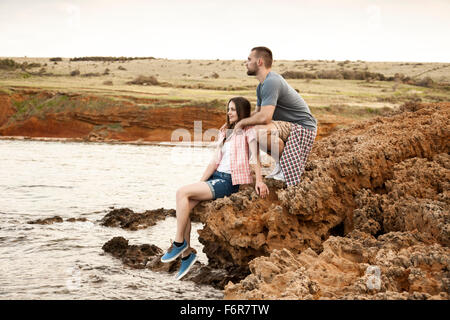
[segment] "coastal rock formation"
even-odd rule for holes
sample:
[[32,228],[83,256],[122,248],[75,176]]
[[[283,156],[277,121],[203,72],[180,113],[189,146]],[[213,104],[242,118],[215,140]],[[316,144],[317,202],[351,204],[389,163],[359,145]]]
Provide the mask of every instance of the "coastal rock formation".
[[104,251],[111,254],[115,257],[122,260],[124,264],[130,267],[138,269],[143,269],[152,257],[153,258],[157,256],[157,255],[161,256],[163,252],[160,248],[154,245],[150,245],[146,244],[142,245],[129,245],[127,240],[122,237],[114,237],[114,238],[105,243],[102,247]]
[[[230,284],[224,289],[226,298],[331,298],[440,298],[448,289],[449,200],[448,185],[449,178],[448,155],[450,148],[450,102],[425,105],[406,105],[399,112],[388,117],[379,117],[339,131],[315,143],[301,183],[296,187],[285,188],[268,179],[271,194],[269,199],[260,199],[251,188],[244,188],[238,193],[226,198],[200,204],[193,211],[206,226],[198,234],[212,267],[221,266],[228,270],[240,270],[241,274],[252,273],[238,284]],[[385,289],[374,296],[353,286],[354,281],[363,283],[365,273],[370,265],[375,265],[369,270],[379,270]],[[316,277],[310,275],[312,266],[327,262],[335,266],[335,274],[328,274],[333,280],[324,284],[318,280],[332,271],[331,265]],[[383,257],[388,250],[390,256],[405,256],[402,263],[383,264]],[[298,292],[284,292],[282,282],[288,288],[301,287]],[[425,255],[426,263],[413,261]],[[397,236],[401,245],[391,247]],[[278,274],[280,283],[270,285]],[[289,272],[289,278],[281,277]],[[294,286],[290,280],[299,282]],[[341,289],[350,286],[348,291]]]
[[127,208],[123,208],[119,209],[113,209],[100,220],[100,224],[104,226],[111,227],[118,227],[129,230],[133,230],[144,229],[151,226],[155,225],[159,220],[164,220],[168,216],[175,216],[176,211],[172,209],[166,209],[162,208],[153,210],[148,210],[142,213],[136,213],[132,210]]
[[[258,197],[252,186],[242,186],[239,192],[222,199],[201,202],[193,211],[191,218],[202,222],[205,226],[199,231],[199,239],[208,258],[208,266],[197,263],[184,279],[224,289],[225,299],[449,299],[450,285],[450,209],[450,138],[450,103],[427,105],[407,105],[395,115],[377,118],[339,131],[315,144],[301,182],[298,186],[287,188],[284,183],[268,178],[266,182],[271,192],[266,200]],[[174,273],[179,267],[179,260],[169,264],[160,263],[162,250],[151,245],[130,246],[126,239],[114,238],[102,248],[120,259],[127,265],[136,268],[149,268],[155,271]],[[135,229],[152,225],[143,214],[136,214],[127,209],[111,211],[103,220],[111,226]],[[155,215],[162,219],[167,214]]]
[[237,284],[229,283],[225,289],[225,299],[449,299],[450,275],[448,267],[450,262],[450,250],[425,238],[418,232],[390,232],[376,238],[366,233],[355,230],[345,237],[330,237],[323,244],[324,250],[319,254],[308,248],[298,255],[286,249],[275,250],[267,257],[259,257],[250,262],[251,275]]
[[[129,245],[127,240],[122,237],[114,237],[103,245],[102,249],[106,252],[121,260],[125,266],[137,269],[149,269],[156,272],[160,272],[169,273],[175,275],[178,271],[180,267],[180,258],[170,263],[162,263],[160,259],[164,251],[158,247],[150,244],[134,245]],[[231,275],[224,269],[214,269],[201,263],[196,261],[189,274],[182,278],[183,281],[192,281],[198,284],[210,285],[218,289],[223,289],[226,283],[230,281],[242,280]]]
[[356,200],[358,208],[354,210],[354,228],[374,235],[395,231],[411,231],[418,230],[422,233],[427,233],[440,244],[447,248],[450,244],[450,156],[446,152],[434,156],[431,160],[420,158],[409,159],[394,166],[393,178],[385,182],[385,193],[378,194],[366,189],[360,191],[357,195]]

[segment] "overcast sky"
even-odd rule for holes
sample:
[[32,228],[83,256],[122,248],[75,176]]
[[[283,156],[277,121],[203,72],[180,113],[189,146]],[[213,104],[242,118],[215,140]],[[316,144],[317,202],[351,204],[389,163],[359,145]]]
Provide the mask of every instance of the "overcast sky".
[[260,45],[268,46],[273,52],[275,59],[310,59],[387,61],[450,62],[450,0],[254,0],[125,0],[0,0],[0,56],[33,57],[124,56],[151,56],[159,58],[180,59],[246,59],[251,48]]

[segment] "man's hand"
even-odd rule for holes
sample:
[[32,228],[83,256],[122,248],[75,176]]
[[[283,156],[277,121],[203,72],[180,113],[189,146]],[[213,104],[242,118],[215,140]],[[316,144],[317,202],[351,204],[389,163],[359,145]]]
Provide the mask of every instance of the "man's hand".
[[242,119],[241,121],[237,122],[234,127],[234,132],[237,134],[241,134],[244,127]]

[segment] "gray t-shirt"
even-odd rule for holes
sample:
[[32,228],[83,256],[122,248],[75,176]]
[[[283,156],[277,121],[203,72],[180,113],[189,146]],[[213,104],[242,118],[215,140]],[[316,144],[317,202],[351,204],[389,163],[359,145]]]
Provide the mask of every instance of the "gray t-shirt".
[[283,121],[292,122],[301,125],[307,129],[317,130],[317,120],[312,115],[308,106],[301,96],[290,86],[282,76],[270,70],[263,83],[260,83],[257,88],[257,106],[263,107],[268,105],[272,105],[276,107],[273,115],[272,120],[277,121]]

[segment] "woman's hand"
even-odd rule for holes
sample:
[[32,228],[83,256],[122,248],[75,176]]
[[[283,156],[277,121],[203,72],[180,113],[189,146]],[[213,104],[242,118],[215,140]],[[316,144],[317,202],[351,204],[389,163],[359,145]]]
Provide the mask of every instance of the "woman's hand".
[[269,190],[267,186],[264,182],[260,181],[257,181],[255,185],[255,189],[258,195],[264,198],[269,194]]

